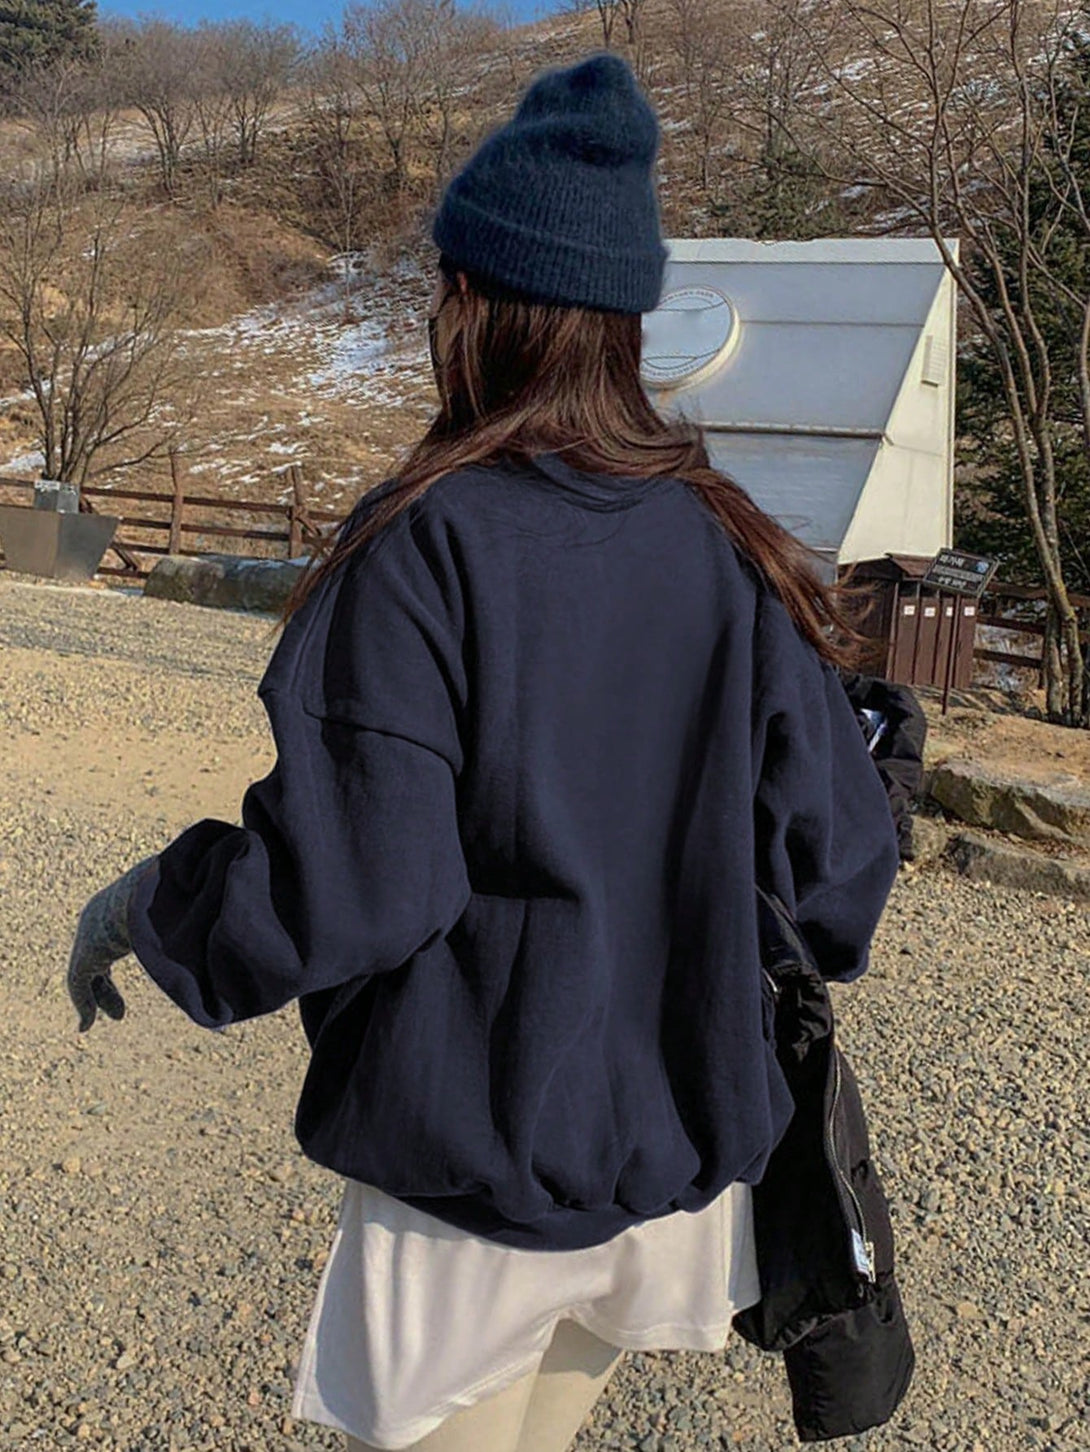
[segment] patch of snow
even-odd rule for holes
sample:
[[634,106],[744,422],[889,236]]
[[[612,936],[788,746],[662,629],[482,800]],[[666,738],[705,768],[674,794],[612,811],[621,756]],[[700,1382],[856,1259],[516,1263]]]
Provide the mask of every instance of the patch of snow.
[[0,410],[15,407],[22,403],[33,402],[35,399],[35,395],[32,389],[28,388],[20,392],[8,395],[0,399]]
[[854,81],[861,79],[870,71],[874,69],[875,63],[871,57],[861,57],[838,68],[834,72],[840,80]]
[[375,365],[389,354],[391,346],[381,326],[373,320],[367,319],[346,327],[343,332],[321,340],[329,345],[322,367],[309,374],[307,382],[317,387],[339,383],[345,379],[373,369]]
[[40,451],[34,450],[0,465],[0,472],[7,472],[21,474],[31,471],[38,471],[44,467],[44,454]]

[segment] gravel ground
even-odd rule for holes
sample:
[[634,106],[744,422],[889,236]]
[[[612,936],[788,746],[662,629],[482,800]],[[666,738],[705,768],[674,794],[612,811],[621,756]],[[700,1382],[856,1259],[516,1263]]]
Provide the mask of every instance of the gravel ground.
[[[0,765],[0,965],[7,989],[0,1026],[0,1112],[5,1128],[0,1176],[0,1448],[91,1446],[146,1452],[340,1447],[336,1434],[288,1419],[293,1368],[336,1215],[337,1181],[299,1155],[290,1128],[307,1049],[293,1010],[213,1035],[191,1025],[128,960],[117,972],[130,1016],[77,1037],[62,978],[76,914],[95,888],[205,814],[235,820],[242,789],[272,764],[264,714],[253,692],[272,641],[266,621],[98,590],[28,585],[0,575],[1,725],[6,746]],[[959,1452],[1090,1447],[1087,1375],[1087,983],[1090,941],[1086,907],[963,881],[940,869],[904,871],[879,930],[870,975],[837,994],[844,1038],[858,1069],[899,1231],[900,1273],[920,1359],[915,1385],[894,1426],[841,1444],[850,1451],[922,1448]],[[722,1354],[627,1354],[575,1445],[579,1452],[609,1448],[662,1452],[721,1447],[756,1452],[795,1446],[781,1366],[735,1339]]]

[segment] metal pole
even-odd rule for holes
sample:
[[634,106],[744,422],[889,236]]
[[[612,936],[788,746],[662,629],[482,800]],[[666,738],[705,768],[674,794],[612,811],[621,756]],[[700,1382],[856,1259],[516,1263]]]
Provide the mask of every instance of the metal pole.
[[947,712],[953,669],[953,662],[955,658],[961,618],[960,597],[955,595],[953,617],[948,646],[941,711],[944,716]]
[[901,603],[901,581],[897,580],[893,583],[892,600],[892,618],[891,627],[888,632],[884,679],[891,681],[900,629]]

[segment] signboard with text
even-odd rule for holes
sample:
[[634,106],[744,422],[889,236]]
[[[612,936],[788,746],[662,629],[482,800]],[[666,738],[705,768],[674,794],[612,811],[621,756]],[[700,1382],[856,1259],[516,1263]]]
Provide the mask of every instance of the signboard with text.
[[953,549],[945,549],[938,552],[921,581],[922,585],[935,587],[943,591],[976,597],[981,595],[993,577],[997,568],[997,562],[976,555]]

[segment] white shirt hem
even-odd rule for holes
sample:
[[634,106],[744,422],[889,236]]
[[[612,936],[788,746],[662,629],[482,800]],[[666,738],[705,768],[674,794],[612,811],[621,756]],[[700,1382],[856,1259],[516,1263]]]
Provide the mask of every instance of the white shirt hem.
[[379,1423],[366,1429],[351,1425],[331,1411],[317,1394],[313,1394],[309,1385],[304,1389],[301,1379],[297,1384],[292,1406],[293,1418],[332,1427],[373,1446],[393,1452],[399,1452],[435,1430],[451,1415],[502,1391],[519,1379],[536,1369],[542,1358],[551,1332],[551,1328],[542,1348],[530,1357],[481,1379],[412,1421],[393,1426]]

